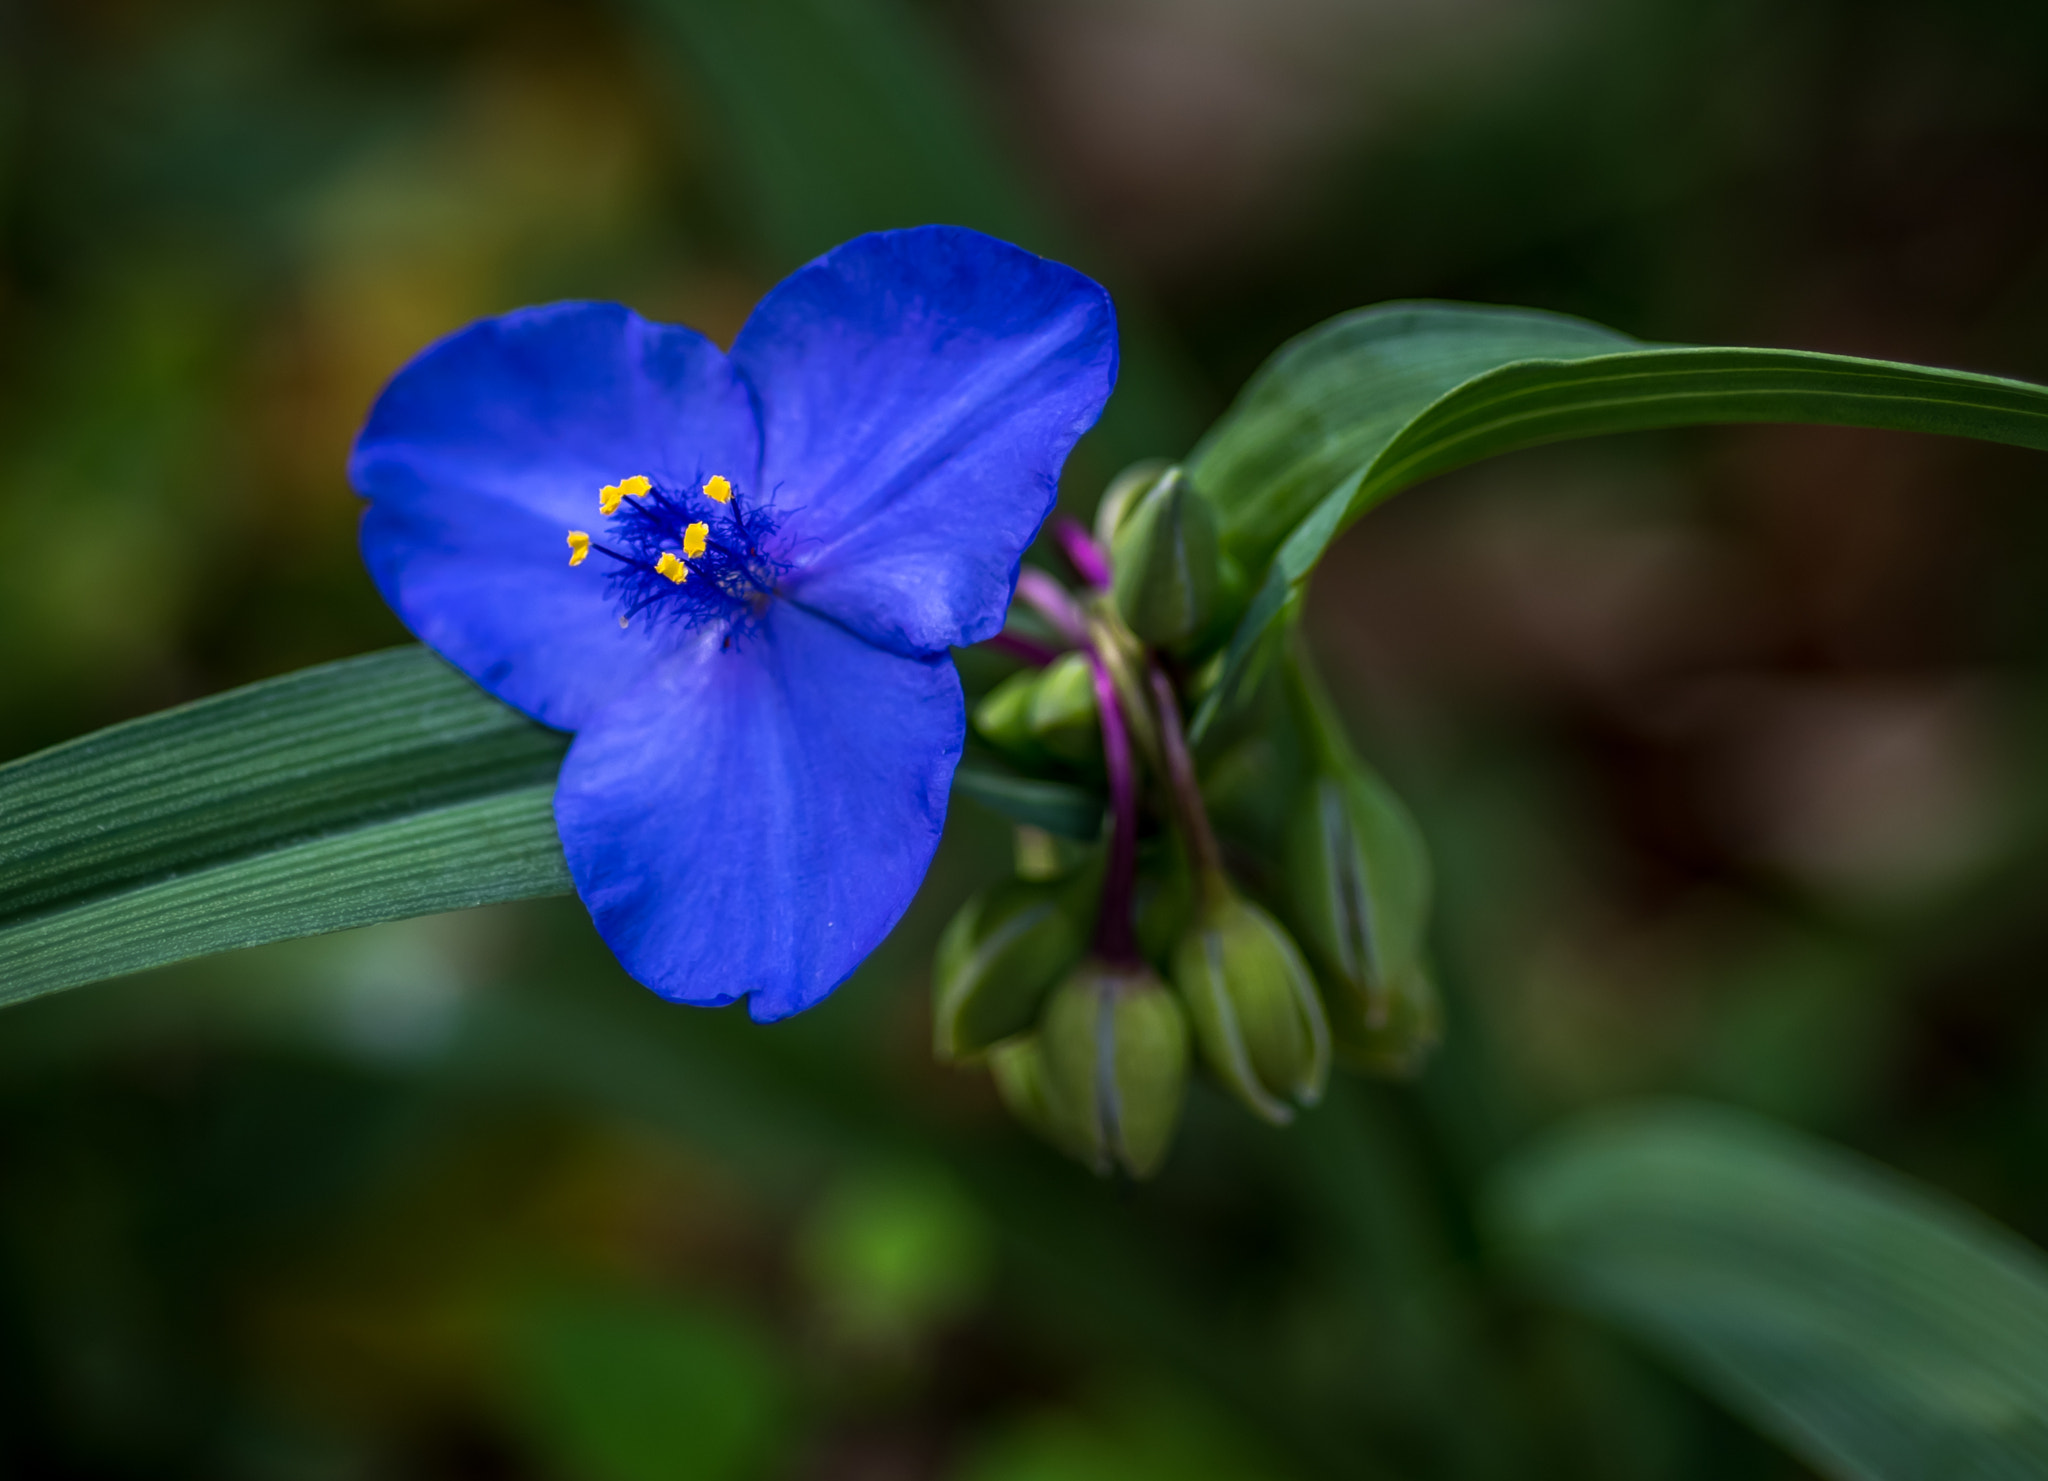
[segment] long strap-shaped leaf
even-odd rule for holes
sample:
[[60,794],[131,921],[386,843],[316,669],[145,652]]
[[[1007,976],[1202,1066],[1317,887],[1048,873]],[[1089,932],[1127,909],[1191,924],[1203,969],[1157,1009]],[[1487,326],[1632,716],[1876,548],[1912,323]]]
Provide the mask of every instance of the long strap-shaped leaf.
[[2048,1259],[1977,1213],[1882,1167],[1747,1115],[1705,1106],[1671,1105],[1603,1113],[1512,1165],[1493,1186],[1493,1221],[1499,1250],[1543,1292],[1626,1332],[1688,1370],[1723,1401],[1828,1476],[1866,1481],[1941,1481],[2048,1476]]
[[[405,647],[299,672],[124,724],[0,768],[0,1003],[228,949],[474,905],[566,892],[571,888],[550,806],[567,740],[497,702],[422,647]],[[1100,826],[1101,798],[1072,787],[963,766],[955,777],[959,790],[1001,813],[1057,831],[1091,838]]]
[[493,901],[563,892],[570,886],[551,815],[553,780],[568,741],[491,699],[424,648],[408,647],[314,668],[112,728],[0,768],[0,1003],[209,952]]
[[1246,568],[1267,573],[1232,638],[1222,676],[1194,722],[1197,738],[1242,696],[1276,621],[1336,535],[1373,505],[1416,482],[1482,458],[1552,441],[1612,432],[1709,423],[1810,423],[1938,433],[2048,450],[2048,387],[1983,375],[1801,351],[1648,346],[1579,320],[1531,312],[1452,305],[1387,305],[1337,319],[1282,347],[1190,459],[1194,480],[1218,505],[1225,549]]

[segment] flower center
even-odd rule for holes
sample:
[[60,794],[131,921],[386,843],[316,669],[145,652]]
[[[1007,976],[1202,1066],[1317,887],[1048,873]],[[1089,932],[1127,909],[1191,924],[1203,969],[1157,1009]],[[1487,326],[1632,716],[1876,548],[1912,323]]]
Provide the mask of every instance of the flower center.
[[787,566],[763,548],[777,526],[771,510],[750,507],[727,477],[715,474],[690,490],[668,487],[636,474],[600,490],[598,510],[610,520],[602,544],[587,531],[568,531],[569,565],[581,567],[593,551],[612,561],[607,584],[618,605],[621,628],[645,612],[650,623],[677,622],[689,630],[718,622],[731,632],[748,627],[763,612]]

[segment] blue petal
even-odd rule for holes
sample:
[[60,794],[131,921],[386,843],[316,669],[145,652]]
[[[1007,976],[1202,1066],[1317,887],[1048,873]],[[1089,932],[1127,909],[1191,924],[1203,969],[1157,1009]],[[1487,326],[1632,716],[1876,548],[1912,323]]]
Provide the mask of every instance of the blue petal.
[[1053,505],[1059,471],[1075,440],[1095,422],[1115,380],[1117,356],[1114,310],[1104,289],[1073,270],[970,230],[931,227],[862,236],[785,279],[759,306],[734,344],[733,359],[756,388],[763,428],[762,488],[774,494],[796,570],[786,586],[794,598],[899,653],[930,653],[992,637],[1001,627],[1022,554]]
[[604,939],[633,976],[667,998],[713,1006],[748,996],[755,1020],[777,1020],[822,1000],[878,945],[904,911],[928,868],[943,826],[948,790],[964,737],[964,703],[950,658],[910,658],[883,651],[828,621],[787,603],[776,603],[755,632],[724,650],[710,633],[590,721],[573,744],[561,774],[554,808],[572,876]]
[[545,723],[572,729],[640,678],[664,649],[644,631],[620,632],[600,560],[569,568],[566,530],[600,531],[599,487],[637,473],[682,486],[708,470],[749,481],[758,463],[759,430],[746,388],[718,348],[691,330],[647,322],[619,304],[567,303],[522,310],[473,325],[429,347],[401,370],[377,401],[350,461],[351,482],[372,502],[361,531],[363,555],[380,592],[416,634],[497,696]]

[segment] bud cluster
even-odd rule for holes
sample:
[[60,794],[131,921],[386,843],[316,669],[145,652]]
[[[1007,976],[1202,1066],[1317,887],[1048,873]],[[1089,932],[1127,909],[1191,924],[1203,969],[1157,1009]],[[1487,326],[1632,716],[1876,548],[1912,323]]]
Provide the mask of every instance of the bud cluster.
[[998,683],[972,711],[977,739],[1022,773],[1107,790],[1107,836],[1079,843],[1020,827],[1017,876],[972,898],[944,932],[934,968],[934,1050],[943,1062],[986,1062],[1003,1102],[1024,1124],[1100,1173],[1146,1178],[1164,1162],[1182,1111],[1192,1058],[1251,1113],[1277,1126],[1320,1100],[1333,1062],[1371,1074],[1413,1075],[1440,1034],[1439,1004],[1422,954],[1429,868],[1417,827],[1386,785],[1356,758],[1301,652],[1291,651],[1238,725],[1196,754],[1187,743],[1181,716],[1212,673],[1247,586],[1219,549],[1215,512],[1178,467],[1141,463],[1105,492],[1093,534],[1067,522],[1054,531],[1080,579],[1075,590],[1034,569],[1019,582],[1018,652],[1054,655]]

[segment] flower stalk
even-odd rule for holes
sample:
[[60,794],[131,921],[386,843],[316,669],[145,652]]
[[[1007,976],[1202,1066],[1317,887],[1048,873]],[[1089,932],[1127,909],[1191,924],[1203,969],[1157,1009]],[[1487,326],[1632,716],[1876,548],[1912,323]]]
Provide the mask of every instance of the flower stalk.
[[1059,656],[1059,650],[1026,635],[1003,631],[988,640],[988,646],[1031,667],[1044,668]]
[[1133,916],[1136,864],[1137,794],[1133,756],[1124,709],[1105,663],[1097,656],[1091,659],[1110,798],[1111,834],[1108,859],[1095,932],[1095,951],[1104,961],[1117,966],[1135,966],[1143,961],[1137,945]]
[[1100,597],[1091,605],[1088,627],[1090,648],[1106,670],[1122,706],[1127,729],[1138,756],[1150,767],[1163,768],[1164,760],[1150,698],[1142,678],[1146,660],[1142,646],[1117,617],[1112,606]]
[[1226,1088],[1254,1113],[1275,1126],[1291,1122],[1295,1106],[1310,1107],[1321,1099],[1332,1056],[1331,1032],[1310,972],[1286,930],[1263,909],[1237,894],[1224,870],[1220,848],[1202,800],[1175,693],[1165,673],[1155,665],[1148,670],[1168,788],[1196,884],[1195,922],[1174,951],[1172,977],[1186,1003],[1203,1056]]
[[1035,567],[1025,566],[1019,572],[1016,589],[1017,597],[1053,627],[1056,632],[1073,647],[1084,646],[1089,640],[1088,624],[1081,607],[1063,585],[1052,575]]
[[1228,889],[1219,845],[1202,800],[1192,757],[1185,738],[1177,699],[1167,675],[1155,665],[1149,669],[1149,680],[1159,733],[1166,780],[1187,851],[1205,903]]
[[1053,533],[1063,552],[1078,574],[1092,587],[1105,591],[1112,585],[1113,573],[1108,555],[1083,526],[1069,517],[1059,516],[1054,520]]

